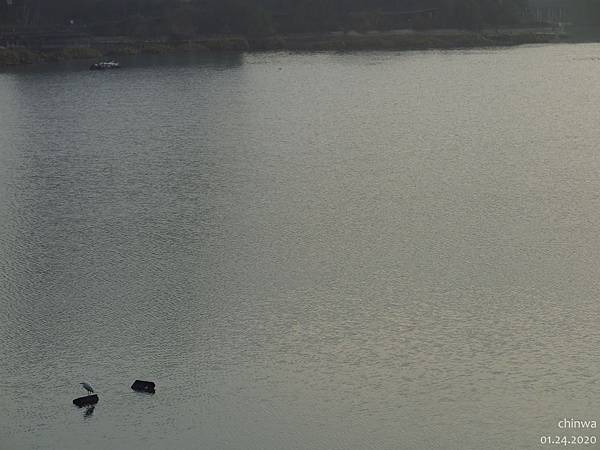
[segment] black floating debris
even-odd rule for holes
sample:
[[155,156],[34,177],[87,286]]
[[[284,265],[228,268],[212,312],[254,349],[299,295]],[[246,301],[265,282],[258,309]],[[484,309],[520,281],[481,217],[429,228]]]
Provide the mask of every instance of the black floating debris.
[[97,394],[91,394],[93,395],[89,395],[82,397],[77,398],[73,400],[73,402],[76,406],[81,407],[88,405],[92,405],[98,403],[99,399]]
[[136,380],[135,381],[131,387],[134,390],[140,392],[155,393],[155,384],[156,383],[148,381]]

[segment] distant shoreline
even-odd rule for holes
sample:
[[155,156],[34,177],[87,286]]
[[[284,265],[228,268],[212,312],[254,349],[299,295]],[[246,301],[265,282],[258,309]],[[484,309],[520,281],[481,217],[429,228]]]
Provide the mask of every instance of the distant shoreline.
[[403,30],[383,32],[376,31],[363,33],[349,32],[314,33],[260,37],[228,36],[202,37],[186,40],[174,40],[159,38],[143,40],[127,37],[91,37],[82,47],[81,40],[58,47],[46,48],[25,47],[0,48],[0,67],[24,65],[67,60],[86,59],[116,58],[120,56],[142,54],[165,54],[199,52],[221,52],[225,51],[246,52],[275,51],[310,51],[409,50],[450,49],[496,47],[571,41],[567,35],[550,29],[502,29],[476,32],[457,30],[442,30],[420,31]]

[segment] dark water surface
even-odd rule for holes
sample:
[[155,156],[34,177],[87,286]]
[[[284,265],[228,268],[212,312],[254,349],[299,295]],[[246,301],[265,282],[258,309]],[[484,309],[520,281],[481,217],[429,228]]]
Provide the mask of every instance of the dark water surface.
[[[1,450],[206,449],[466,449],[537,448],[541,435],[567,434],[556,427],[561,418],[600,418],[600,45],[552,45],[490,50],[397,53],[232,55],[207,59],[166,58],[126,60],[124,71],[88,72],[85,62],[0,73],[0,446]],[[100,403],[88,414],[70,404],[82,391],[78,382],[88,381],[99,391]],[[128,388],[136,377],[157,381],[157,395],[136,394]]]

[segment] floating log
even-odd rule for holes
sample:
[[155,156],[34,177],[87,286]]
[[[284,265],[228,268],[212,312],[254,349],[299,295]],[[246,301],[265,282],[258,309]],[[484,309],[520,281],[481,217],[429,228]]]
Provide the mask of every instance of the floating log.
[[130,388],[134,390],[140,392],[155,393],[155,384],[156,383],[148,381],[136,380]]
[[92,394],[86,396],[77,398],[73,400],[73,404],[74,404],[79,407],[82,407],[88,405],[93,405],[99,402],[99,398],[97,394]]

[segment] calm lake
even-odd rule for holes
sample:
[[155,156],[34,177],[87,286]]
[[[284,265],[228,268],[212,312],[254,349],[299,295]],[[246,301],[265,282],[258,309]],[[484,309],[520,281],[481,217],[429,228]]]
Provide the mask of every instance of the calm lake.
[[[577,44],[460,51],[328,53],[155,57],[123,58],[121,71],[89,72],[85,61],[0,72],[0,449],[103,450],[215,449],[232,450],[463,449],[538,448],[543,435],[600,435],[596,430],[560,430],[561,418],[600,420],[600,44]],[[76,409],[71,400],[85,393],[79,382],[91,382],[101,398],[94,410]],[[156,395],[134,393],[129,387],[137,377],[157,382]]]

